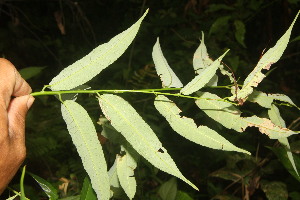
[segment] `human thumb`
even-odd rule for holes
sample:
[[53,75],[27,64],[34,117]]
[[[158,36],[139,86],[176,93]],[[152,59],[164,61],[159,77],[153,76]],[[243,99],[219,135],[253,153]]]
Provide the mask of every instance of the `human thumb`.
[[23,96],[17,97],[12,99],[8,108],[8,119],[9,133],[11,137],[20,138],[24,139],[25,125],[25,118],[28,111],[34,101],[34,97],[30,95],[25,95],[27,96]]

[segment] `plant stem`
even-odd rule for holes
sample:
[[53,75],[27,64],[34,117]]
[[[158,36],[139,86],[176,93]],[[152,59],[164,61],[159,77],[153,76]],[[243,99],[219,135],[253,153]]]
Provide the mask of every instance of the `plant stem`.
[[[132,90],[78,90],[58,91],[47,91],[41,90],[43,91],[31,93],[32,96],[37,96],[52,95],[56,95],[60,96],[63,94],[79,94],[77,93],[86,94],[90,94],[109,93],[144,93],[158,95],[174,96],[186,98],[195,99],[206,99],[208,98],[202,98],[195,96],[191,96],[185,95],[178,93],[174,93],[162,92],[165,91],[178,91],[182,89],[183,88],[163,88],[159,89],[152,89]],[[207,99],[209,100],[214,100],[223,101],[236,105],[235,103],[228,101],[224,99]],[[218,86],[215,87],[218,88]]]

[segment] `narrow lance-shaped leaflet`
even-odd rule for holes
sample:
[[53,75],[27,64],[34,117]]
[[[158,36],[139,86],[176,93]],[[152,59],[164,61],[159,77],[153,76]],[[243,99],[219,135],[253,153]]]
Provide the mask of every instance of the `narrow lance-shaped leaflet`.
[[139,29],[141,23],[144,18],[148,12],[148,9],[144,14],[136,23],[126,30],[113,38],[107,43],[102,44],[93,50],[87,55],[61,71],[57,76],[53,78],[49,85],[53,91],[74,89],[74,88],[85,83],[90,80],[115,61],[120,57],[131,43],[135,37]]
[[156,167],[161,170],[177,177],[181,179],[197,190],[199,189],[183,176],[177,167],[173,160],[150,127],[141,117],[129,103],[120,97],[116,95],[108,94],[104,94],[99,96],[99,103],[102,110],[106,118],[110,120],[113,127],[123,135],[136,151],[152,164]]
[[188,95],[199,90],[207,84],[215,74],[219,66],[222,59],[226,54],[229,50],[228,49],[225,53],[216,60],[208,67],[203,70],[201,74],[198,75],[191,81],[182,89],[181,89],[180,93],[185,94],[183,95]]
[[[291,33],[292,29],[297,18],[300,12],[300,11],[299,11],[289,28],[283,36],[277,41],[276,45],[268,50],[262,57],[254,69],[247,77],[244,82],[242,89],[238,92],[237,96],[237,99],[241,100],[243,103],[247,98],[253,91],[253,87],[257,87],[260,82],[265,78],[265,76],[261,71],[264,69],[269,70],[271,65],[275,63],[279,60],[287,46]],[[236,98],[235,94],[229,99],[233,100]]]
[[[272,122],[278,126],[284,127],[285,129],[286,125],[285,122],[282,118],[280,114],[279,110],[273,103],[271,107],[268,111],[268,114]],[[293,155],[291,151],[290,146],[288,139],[289,138],[279,138],[278,140],[281,144],[285,146],[285,151],[286,149],[287,156],[296,174],[299,176],[299,174],[294,160]]]
[[263,107],[267,108],[271,108],[274,101],[275,100],[285,102],[293,106],[294,106],[299,109],[299,107],[295,104],[294,103],[289,97],[283,94],[269,94],[259,91],[255,90],[249,95],[248,100],[248,101],[256,103]]
[[157,42],[155,44],[153,48],[152,55],[155,66],[157,73],[160,77],[162,82],[163,87],[168,87],[168,88],[172,87],[179,88],[183,87],[183,85],[179,79],[170,67],[162,52],[159,42],[159,38],[157,38]]
[[246,151],[235,146],[215,131],[205,126],[199,126],[198,128],[193,119],[182,116],[180,116],[181,110],[177,107],[175,103],[170,100],[164,96],[160,95],[156,97],[154,104],[156,108],[166,119],[169,123],[173,130],[184,137],[200,145],[215,149],[218,149],[228,151],[235,151],[250,154],[250,152]]
[[269,119],[265,118],[260,118],[256,116],[246,117],[240,117],[241,113],[238,109],[228,102],[224,102],[221,98],[214,94],[208,92],[202,93],[198,92],[200,99],[196,99],[196,105],[208,115],[209,117],[223,125],[224,127],[235,130],[239,132],[243,132],[247,127],[253,126],[258,128],[260,132],[267,135],[271,139],[277,139],[287,137],[297,133],[286,128],[283,128],[272,123]]
[[[196,74],[201,74],[205,68],[209,67],[213,62],[213,60],[209,58],[209,56],[207,52],[207,49],[204,42],[204,34],[202,31],[202,38],[199,46],[195,52],[193,58],[193,67],[195,71]],[[215,74],[211,79],[206,85],[209,86],[216,86],[218,81],[218,76]]]
[[110,187],[109,180],[106,163],[100,142],[99,142],[95,128],[93,123],[86,110],[82,106],[75,102],[70,100],[65,100],[61,107],[62,115],[67,125],[68,130],[74,144],[82,160],[83,165],[85,169],[91,180],[92,186],[96,193],[99,200],[108,200],[110,197]]
[[[128,147],[128,151],[125,146],[121,145],[121,151],[125,151],[125,155],[121,156],[122,155],[117,155],[117,174],[121,185],[128,197],[132,200],[135,195],[136,191],[136,185],[137,187],[136,180],[134,175],[134,171],[137,166],[137,164],[136,159],[138,155],[137,154],[134,150],[130,152]],[[128,146],[131,146],[128,144],[127,142]]]

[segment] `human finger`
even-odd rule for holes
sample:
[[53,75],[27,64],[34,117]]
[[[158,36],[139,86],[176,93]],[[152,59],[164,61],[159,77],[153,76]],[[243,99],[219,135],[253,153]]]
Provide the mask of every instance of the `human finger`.
[[7,108],[11,99],[11,96],[21,96],[29,94],[32,90],[28,84],[21,76],[17,71],[13,64],[8,61],[8,60],[1,58],[0,59],[0,106],[3,106]]
[[25,145],[25,119],[27,112],[33,103],[35,98],[29,95],[25,96],[17,97],[11,100],[10,104],[8,108],[8,123],[9,135],[12,140],[16,140],[18,143],[19,141],[22,146],[23,142]]

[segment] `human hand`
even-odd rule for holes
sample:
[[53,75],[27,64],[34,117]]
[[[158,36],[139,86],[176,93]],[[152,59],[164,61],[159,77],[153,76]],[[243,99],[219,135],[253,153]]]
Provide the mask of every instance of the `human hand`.
[[0,58],[0,194],[4,191],[6,187],[13,177],[21,165],[24,160],[26,155],[25,138],[25,118],[28,110],[31,106],[34,101],[34,97],[29,95],[32,91],[30,87],[27,82],[23,79],[17,71],[13,64],[6,59]]

